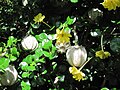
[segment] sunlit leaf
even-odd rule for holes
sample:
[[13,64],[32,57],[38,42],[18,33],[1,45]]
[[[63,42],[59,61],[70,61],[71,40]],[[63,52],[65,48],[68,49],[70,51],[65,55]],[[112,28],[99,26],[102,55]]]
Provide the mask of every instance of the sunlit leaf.
[[35,36],[38,41],[42,42],[42,40],[47,39],[47,34],[46,33],[42,33],[40,34]]
[[77,3],[79,1],[77,0],[69,0],[73,3]]
[[2,57],[4,58],[0,58],[0,69],[4,69],[8,67],[9,63],[9,59]]
[[23,59],[23,62],[25,62],[29,64],[33,63],[32,62],[33,56],[32,55],[28,55],[27,57]]
[[23,72],[22,75],[23,78],[25,78],[29,77],[30,73],[28,72]]

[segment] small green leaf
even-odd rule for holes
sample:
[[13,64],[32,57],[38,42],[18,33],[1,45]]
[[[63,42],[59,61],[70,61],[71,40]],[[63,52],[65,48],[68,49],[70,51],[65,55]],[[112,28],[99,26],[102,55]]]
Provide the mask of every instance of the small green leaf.
[[12,62],[13,61],[17,60],[17,57],[16,57],[11,54],[10,53],[9,58]]
[[25,78],[29,77],[30,73],[28,72],[23,72],[22,75],[23,78]]
[[119,24],[120,24],[120,20],[119,22],[116,23]]
[[7,45],[9,47],[10,47],[15,43],[17,42],[17,38],[16,40],[13,36],[11,36],[8,38]]
[[69,0],[73,3],[77,3],[79,1],[77,0]]
[[56,47],[54,46],[52,46],[52,53],[55,53],[56,49]]
[[42,44],[42,48],[47,49],[45,50],[49,50],[52,46],[52,41],[51,40],[46,42],[43,41]]
[[56,62],[52,62],[53,68],[53,70],[57,67],[57,63]]
[[44,74],[48,73],[47,72],[47,70],[45,70],[41,73]]
[[32,71],[36,70],[35,66],[28,66],[27,69],[28,71]]
[[8,67],[9,63],[9,59],[2,57],[4,58],[0,58],[0,69],[4,69]]
[[109,89],[105,87],[100,90],[109,90]]
[[46,51],[43,51],[44,56],[49,57],[50,55],[50,53]]
[[28,55],[27,57],[23,59],[23,62],[27,62],[25,63],[30,64],[32,63],[33,56],[32,55]]
[[21,61],[20,66],[23,71],[27,71],[28,65],[26,62],[22,62]]
[[27,82],[22,81],[21,83],[22,89],[23,90],[31,90],[31,87],[29,86],[31,86],[28,80]]
[[38,58],[42,56],[43,55],[42,51],[43,50],[39,48],[35,50],[35,56]]
[[35,53],[34,57],[34,61],[37,63],[42,62],[40,63],[45,63],[45,59],[43,58],[39,59]]
[[116,23],[116,21],[111,20],[112,23]]
[[10,53],[16,56],[19,56],[19,52],[18,52],[16,47],[12,47],[14,48],[10,48]]
[[64,82],[65,78],[65,75],[61,75],[63,76],[58,76],[59,80],[59,81]]
[[72,25],[75,21],[75,18],[73,18],[73,19],[68,16],[66,22],[68,25]]
[[47,34],[46,33],[42,33],[40,34],[35,36],[38,41],[41,42],[45,39],[47,39]]
[[112,51],[119,53],[120,51],[120,38],[113,38],[110,43],[110,47]]

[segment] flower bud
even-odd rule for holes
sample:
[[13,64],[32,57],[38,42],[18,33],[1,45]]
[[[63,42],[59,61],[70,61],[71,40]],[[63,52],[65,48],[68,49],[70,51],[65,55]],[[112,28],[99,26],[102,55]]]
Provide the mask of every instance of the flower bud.
[[66,53],[66,57],[68,62],[71,66],[81,67],[86,60],[87,58],[87,53],[86,49],[82,46],[75,45],[77,46],[70,46]]
[[16,82],[18,75],[18,74],[17,70],[14,68],[15,67],[10,65],[7,69],[6,67],[4,74],[0,74],[0,85],[4,86],[8,86],[12,85]]
[[38,46],[38,42],[34,36],[30,35],[26,37],[22,40],[22,42],[21,43],[23,48],[26,50],[33,50],[37,48]]

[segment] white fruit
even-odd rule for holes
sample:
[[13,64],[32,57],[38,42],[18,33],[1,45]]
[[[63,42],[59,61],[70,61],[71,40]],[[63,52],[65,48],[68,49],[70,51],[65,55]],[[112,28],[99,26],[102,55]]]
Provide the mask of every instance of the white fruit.
[[21,43],[23,48],[26,50],[33,50],[37,48],[38,46],[38,42],[34,36],[30,35],[26,37],[22,40],[22,42]]
[[86,49],[82,46],[75,45],[77,46],[70,46],[66,53],[66,57],[68,62],[71,66],[81,67],[86,60],[87,58],[87,53]]

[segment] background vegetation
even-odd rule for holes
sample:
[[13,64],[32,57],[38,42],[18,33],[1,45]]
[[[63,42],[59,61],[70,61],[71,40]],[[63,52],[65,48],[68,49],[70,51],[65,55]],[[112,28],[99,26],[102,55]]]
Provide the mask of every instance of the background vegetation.
[[[14,65],[18,73],[18,79],[14,85],[8,86],[0,86],[0,90],[44,90],[85,90],[99,90],[102,88],[106,87],[112,90],[120,90],[120,84],[119,86],[120,80],[120,40],[120,8],[113,10],[109,11],[100,4],[104,0],[78,0],[80,1],[74,0],[0,0],[0,68],[1,72],[10,65]],[[78,37],[78,44],[85,47],[87,51],[88,56],[93,58],[87,63],[83,69],[83,71],[85,74],[85,80],[79,82],[73,79],[71,75],[68,70],[70,66],[66,60],[65,53],[61,53],[57,52],[57,49],[55,45],[55,41],[54,36],[51,41],[49,38],[56,34],[56,29],[60,27],[60,25],[64,25],[64,23],[67,23],[67,29],[71,30],[72,37],[70,39],[71,45],[74,45],[74,41],[75,39],[73,30],[75,30]],[[21,45],[21,42],[26,35],[30,34],[35,36],[38,42],[40,47],[35,50],[24,50]],[[103,35],[103,42],[104,50],[109,52],[111,55],[109,58],[101,59],[95,56],[96,51],[101,50],[101,35]],[[50,25],[48,26],[41,22],[35,24],[33,20],[37,14],[42,13],[45,17],[44,22]],[[87,13],[94,8],[100,9],[101,15],[92,20],[93,14],[91,16]],[[55,83],[56,78],[59,80]],[[5,55],[2,54],[6,51]]]

